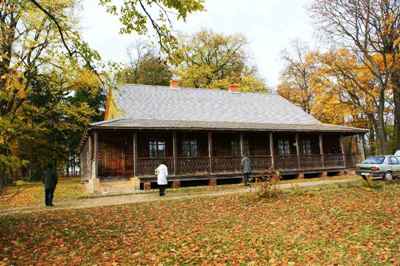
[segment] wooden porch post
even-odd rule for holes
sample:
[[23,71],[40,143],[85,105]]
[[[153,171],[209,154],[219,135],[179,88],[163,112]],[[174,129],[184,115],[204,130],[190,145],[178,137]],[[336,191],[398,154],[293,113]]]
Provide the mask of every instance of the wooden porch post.
[[209,165],[209,173],[212,173],[212,132],[208,132],[208,149]]
[[298,169],[301,169],[300,152],[299,143],[299,135],[300,134],[296,133],[296,151],[297,157]]
[[93,132],[93,154],[90,155],[91,165],[90,164],[91,169],[91,173],[88,184],[88,188],[90,193],[95,193],[100,184],[98,178],[98,160],[97,162],[98,154],[98,134],[95,130],[95,132]]
[[271,133],[273,132],[269,133],[269,147],[271,158],[271,165],[272,169],[275,169],[275,163],[274,148],[273,137],[273,133]]
[[240,133],[240,153],[242,158],[244,155],[244,146],[243,137],[243,133]]
[[359,134],[358,136],[357,134],[357,140],[358,148],[360,152],[361,156],[361,159],[362,161],[365,160],[365,149],[364,136],[363,134]]
[[344,168],[346,168],[346,159],[344,144],[344,139],[343,135],[340,135],[340,139],[341,153],[343,158],[344,164]]
[[98,154],[98,134],[95,130],[93,139],[93,155],[92,168],[93,166],[92,173],[92,179],[96,179],[98,176],[98,164],[97,160]]
[[133,135],[133,176],[136,177],[137,169],[137,133],[136,131]]
[[324,151],[323,150],[323,135],[321,134],[319,134],[319,145],[321,160],[321,164],[322,168],[325,168]]
[[88,152],[85,164],[86,164],[87,170],[88,172],[86,178],[85,176],[86,181],[89,181],[91,179],[92,175],[92,137],[89,132],[88,143]]
[[177,172],[176,168],[177,166],[177,155],[176,138],[176,133],[174,130],[173,135],[173,170],[174,168],[173,172],[175,176]]

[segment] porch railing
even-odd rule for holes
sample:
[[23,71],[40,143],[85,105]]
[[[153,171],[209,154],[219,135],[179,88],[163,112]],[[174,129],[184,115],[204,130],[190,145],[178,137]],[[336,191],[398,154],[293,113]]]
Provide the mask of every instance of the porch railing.
[[155,170],[159,165],[165,161],[167,162],[167,165],[169,174],[172,174],[174,170],[173,165],[173,159],[172,157],[169,157],[165,158],[139,158],[137,159],[137,163],[136,174],[140,176],[145,175],[153,175],[155,174]]
[[[345,166],[345,161],[342,154],[324,154],[324,156],[313,154],[315,155],[301,155],[299,159],[296,155],[291,154],[283,156],[275,155],[275,168],[281,170],[308,170],[330,168],[341,168]],[[193,158],[183,157],[177,157],[176,162],[176,175],[189,174],[205,174],[209,172],[210,166],[210,161],[209,157],[197,157]],[[218,156],[211,159],[212,165],[212,173],[226,173],[241,172],[241,157],[225,156]],[[172,156],[164,159],[152,158],[138,158],[137,163],[136,174],[140,176],[145,175],[154,175],[154,171],[161,162],[166,161],[171,176],[174,172]],[[252,163],[252,169],[255,171],[262,171],[272,167],[272,160],[271,156],[267,155],[265,156],[250,156]],[[346,155],[346,167],[351,168],[359,161],[358,155]],[[324,163],[322,165],[322,157]],[[298,165],[298,161],[300,161],[300,165]]]
[[190,174],[207,173],[209,170],[209,158],[207,157],[197,157],[193,158],[183,157],[178,157],[176,163],[176,174]]
[[227,157],[213,157],[212,160],[212,172],[237,172],[241,171],[241,157],[234,157],[231,156]]
[[338,168],[345,167],[343,154],[324,154],[324,164],[325,168]]
[[319,169],[323,168],[322,161],[322,156],[319,154],[312,154],[308,155],[301,155],[300,158],[300,168],[303,169]]
[[299,168],[298,163],[298,158],[296,154],[291,154],[289,155],[275,155],[275,167],[278,169],[297,169]]
[[272,160],[271,156],[267,155],[268,156],[250,156],[249,158],[251,159],[252,165],[252,169],[256,171],[262,171],[268,169],[272,167]]

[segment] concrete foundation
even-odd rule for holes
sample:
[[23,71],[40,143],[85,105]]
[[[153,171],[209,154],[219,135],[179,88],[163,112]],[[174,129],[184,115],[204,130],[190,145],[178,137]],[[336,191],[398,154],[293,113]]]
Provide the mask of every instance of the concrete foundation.
[[144,190],[150,190],[151,188],[151,182],[145,182],[143,185]]
[[181,186],[181,181],[180,180],[176,180],[172,182],[172,188],[180,188]]
[[216,186],[217,184],[217,179],[213,178],[214,179],[209,179],[208,185],[211,186]]

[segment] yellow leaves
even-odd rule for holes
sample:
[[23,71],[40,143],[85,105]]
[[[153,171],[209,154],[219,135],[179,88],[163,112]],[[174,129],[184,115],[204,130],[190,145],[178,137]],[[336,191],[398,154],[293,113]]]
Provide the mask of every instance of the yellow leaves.
[[[278,88],[278,92],[284,97],[290,100],[312,114],[318,119],[326,123],[343,124],[363,115],[367,112],[376,113],[376,107],[373,100],[378,96],[378,90],[374,85],[374,77],[368,66],[359,63],[355,55],[347,49],[336,49],[324,53],[318,52],[308,52],[303,55],[301,60],[293,61],[288,67],[281,79],[281,83]],[[359,124],[359,120],[354,122]]]
[[191,36],[182,36],[179,40],[179,47],[173,57],[177,66],[175,72],[180,78],[182,86],[187,87],[217,88],[226,89],[232,83],[240,83],[241,91],[265,91],[266,87],[263,80],[258,77],[256,68],[249,64],[247,51],[246,50],[247,40],[241,35],[226,35],[217,33],[207,30],[203,30]]
[[104,120],[108,120],[115,119],[121,116],[122,115],[122,111],[120,110],[116,104],[114,99],[113,98],[112,89],[110,88],[107,96],[106,103],[106,108],[104,116]]
[[78,69],[76,72],[74,79],[71,82],[71,87],[80,89],[83,88],[89,88],[92,94],[97,93],[97,91],[101,84],[100,83],[99,77],[92,71],[88,69]]
[[20,99],[25,99],[27,95],[27,90],[22,73],[21,73],[17,71],[9,71],[11,72],[4,75],[3,75],[2,79],[5,80],[5,86],[1,92],[1,98],[8,99],[9,103],[12,105],[16,98],[17,99],[22,100]]

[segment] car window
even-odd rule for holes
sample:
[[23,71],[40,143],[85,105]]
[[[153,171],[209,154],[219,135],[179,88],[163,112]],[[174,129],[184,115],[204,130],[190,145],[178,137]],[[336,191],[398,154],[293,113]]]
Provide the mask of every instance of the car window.
[[399,158],[394,157],[390,157],[390,161],[389,159],[390,164],[395,165],[396,165],[400,164],[399,160],[397,159]]
[[361,163],[365,164],[382,164],[384,162],[385,158],[384,156],[373,156],[368,158]]

